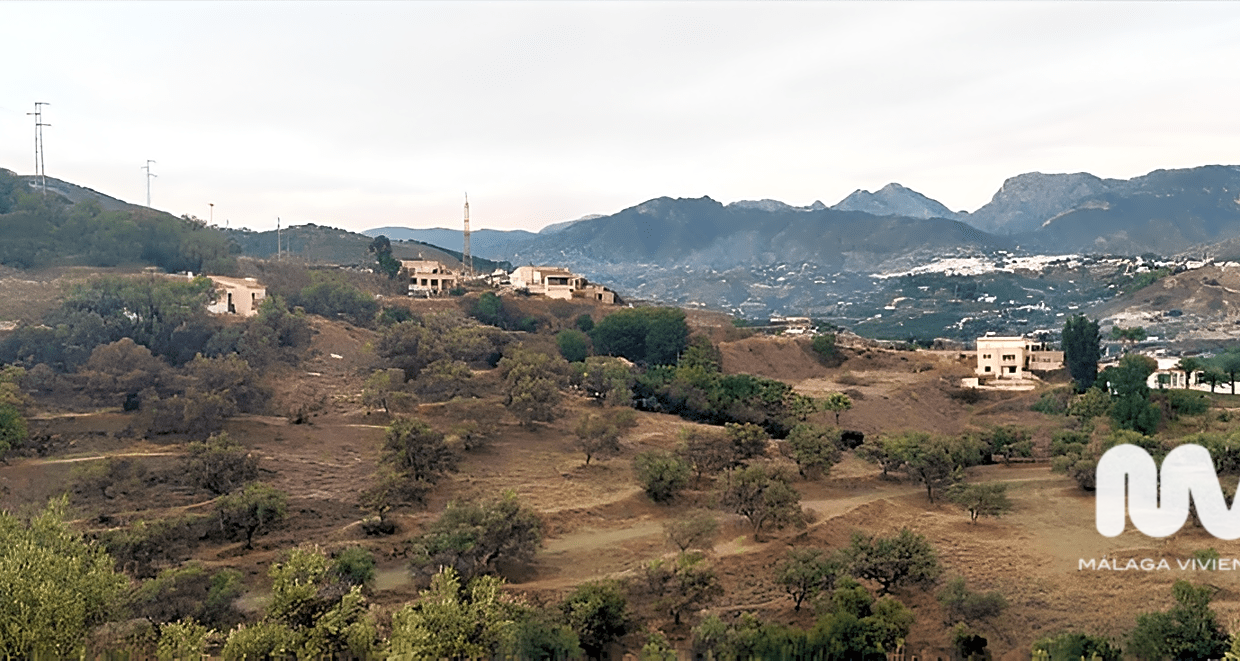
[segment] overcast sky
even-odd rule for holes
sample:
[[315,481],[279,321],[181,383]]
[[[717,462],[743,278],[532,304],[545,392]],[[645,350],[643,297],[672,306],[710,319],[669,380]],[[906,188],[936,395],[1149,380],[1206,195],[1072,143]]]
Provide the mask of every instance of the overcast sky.
[[33,103],[45,100],[46,173],[135,203],[145,202],[144,161],[153,158],[152,203],[157,209],[207,218],[256,229],[311,222],[357,230],[389,225],[459,227],[464,192],[470,195],[473,228],[529,229],[594,213],[609,214],[658,196],[835,203],[853,191],[899,182],[959,210],[973,210],[987,202],[1006,178],[1024,172],[1080,172],[1124,179],[1158,169],[1240,161],[1240,3],[893,2],[799,3],[167,2],[5,2],[0,13],[0,168],[33,172]]

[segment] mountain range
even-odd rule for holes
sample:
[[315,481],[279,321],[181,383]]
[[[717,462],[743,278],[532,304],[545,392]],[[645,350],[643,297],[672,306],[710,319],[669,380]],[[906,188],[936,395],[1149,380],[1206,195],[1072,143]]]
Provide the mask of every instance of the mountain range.
[[[858,189],[830,208],[820,202],[801,208],[774,200],[740,201],[725,205],[708,198],[685,199],[655,198],[616,213],[559,223],[540,232],[481,230],[471,233],[474,254],[512,261],[575,261],[617,263],[674,262],[723,268],[770,260],[774,254],[785,260],[809,259],[852,267],[878,268],[891,259],[907,261],[908,251],[966,251],[981,247],[1022,249],[1042,253],[1144,254],[1174,255],[1240,236],[1240,167],[1215,165],[1187,169],[1159,170],[1129,180],[1105,179],[1086,173],[1060,174],[1028,173],[1008,178],[987,204],[972,212],[954,212],[935,200],[894,182],[872,192]],[[461,230],[439,228],[422,230],[387,227],[363,232],[454,247],[461,245]]]

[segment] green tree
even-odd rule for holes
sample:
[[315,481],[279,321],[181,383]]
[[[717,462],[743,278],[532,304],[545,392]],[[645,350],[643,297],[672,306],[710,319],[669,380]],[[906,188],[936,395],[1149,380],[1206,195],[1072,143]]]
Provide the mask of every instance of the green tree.
[[589,356],[589,338],[583,331],[572,329],[566,329],[556,333],[556,343],[562,357],[570,363],[583,361]]
[[499,561],[529,562],[542,543],[543,524],[536,512],[518,502],[515,493],[508,491],[498,500],[460,503],[452,501],[438,519],[427,527],[424,533],[410,541],[411,564],[415,571],[450,567],[460,576],[470,579],[476,576],[495,573]]
[[227,630],[244,619],[244,614],[234,607],[234,602],[243,592],[242,573],[231,569],[208,570],[197,563],[163,570],[155,578],[142,582],[129,596],[126,605],[133,616],[146,618],[157,625],[180,621],[195,621],[212,628]]
[[126,582],[125,578],[114,571],[112,558],[101,547],[86,542],[65,523],[66,499],[51,501],[47,508],[26,523],[6,511],[0,511],[0,627],[0,658],[75,658],[83,654],[86,635],[92,627],[108,619]]
[[964,468],[981,463],[983,447],[981,443],[970,437],[933,437],[933,436],[907,448],[905,468],[910,477],[922,483],[926,488],[928,500],[933,504],[935,492],[963,480]]
[[673,618],[675,625],[679,625],[684,614],[704,606],[723,594],[717,575],[701,553],[687,552],[678,555],[673,561],[655,560],[646,565],[643,576],[646,590],[653,599],[656,607]]
[[804,521],[798,493],[792,488],[786,475],[761,465],[753,465],[732,470],[719,494],[719,502],[721,506],[748,519],[753,530],[755,542],[759,542],[762,530],[767,527],[781,528],[787,525],[803,525]]
[[1065,356],[1065,363],[1076,384],[1078,391],[1084,391],[1092,386],[1097,376],[1097,364],[1101,354],[1101,340],[1098,323],[1090,320],[1083,315],[1074,315],[1066,319],[1062,335],[1062,346]]
[[839,434],[837,430],[807,423],[802,423],[793,427],[786,439],[793,458],[797,465],[800,475],[804,478],[825,476],[829,471],[830,467],[839,461],[840,451],[838,446]]
[[589,314],[583,313],[576,318],[574,324],[577,329],[583,332],[588,333],[592,331],[595,325],[593,319]]
[[506,639],[511,633],[519,614],[518,606],[505,597],[501,590],[502,580],[488,576],[479,576],[463,586],[460,576],[449,565],[432,576],[430,588],[423,592],[419,600],[400,609],[392,616],[392,632],[389,642],[391,655],[395,658],[422,659],[464,659],[491,658],[499,653]]
[[748,460],[765,456],[770,437],[766,430],[760,426],[752,423],[726,423],[725,432],[732,449],[733,465],[737,465]]
[[229,436],[225,431],[209,438],[206,442],[194,442],[190,444],[183,465],[184,474],[197,486],[205,488],[218,495],[226,494],[247,483],[257,479],[259,458]]
[[375,237],[368,247],[368,253],[375,255],[378,268],[379,271],[384,274],[390,279],[395,279],[399,273],[402,267],[401,262],[393,257],[391,249],[390,241],[385,235],[380,235]]
[[1150,403],[1147,379],[1157,368],[1156,362],[1151,358],[1136,354],[1128,354],[1122,358],[1118,366],[1107,369],[1098,377],[1112,392],[1112,402],[1109,412],[1112,419],[1119,428],[1136,430],[1150,435],[1156,430],[1161,420],[1161,409]]
[[829,394],[823,402],[823,409],[835,414],[836,426],[839,426],[839,418],[841,413],[852,408],[852,399],[845,394],[838,392],[834,392]]
[[924,432],[907,431],[893,434],[884,434],[877,437],[871,437],[857,448],[857,455],[861,458],[878,463],[885,478],[891,472],[897,470],[903,466],[913,448],[929,442],[930,435]]
[[601,354],[624,357],[634,362],[652,365],[674,365],[687,345],[689,334],[684,311],[678,308],[652,307],[622,309],[612,313],[596,324],[590,334],[597,352]]
[[593,457],[607,458],[619,453],[620,449],[619,438],[621,432],[609,417],[593,413],[585,413],[580,419],[575,429],[577,440],[575,444],[586,456],[587,467]]
[[545,354],[527,350],[519,345],[506,353],[498,365],[500,373],[505,382],[506,397],[505,405],[524,426],[531,426],[535,421],[550,422],[557,417],[557,407],[562,398],[559,388],[567,370],[567,363],[561,358],[553,358]]
[[1068,414],[1080,418],[1083,423],[1088,424],[1094,418],[1109,414],[1111,404],[1111,397],[1101,388],[1092,386],[1069,405]]
[[386,428],[383,445],[383,461],[412,482],[428,485],[435,484],[447,472],[456,470],[458,457],[445,442],[443,434],[433,429],[425,422],[416,418],[399,417]]
[[362,393],[362,404],[370,408],[382,408],[385,413],[391,414],[392,404],[396,402],[405,402],[408,398],[408,394],[401,391],[400,389],[404,382],[403,371],[398,369],[384,369],[373,372],[366,380]]
[[739,463],[732,445],[726,434],[714,428],[706,427],[682,427],[678,433],[680,442],[675,453],[691,466],[695,472],[699,485],[706,475],[712,475]]
[[614,406],[628,406],[632,404],[633,390],[636,380],[632,367],[622,359],[604,356],[587,357],[583,363],[572,363],[573,373],[570,378],[570,383],[581,390],[587,396],[599,403]]
[[718,520],[710,512],[702,510],[694,510],[664,523],[663,527],[666,537],[682,552],[694,548],[710,548],[719,528]]
[[803,601],[812,598],[820,592],[834,590],[836,578],[845,570],[844,562],[837,556],[815,548],[790,548],[784,560],[775,567],[775,578],[794,601],[794,610],[799,611]]
[[252,549],[255,534],[282,520],[287,513],[287,498],[284,493],[260,482],[252,482],[243,489],[235,493],[220,497],[216,503],[216,512],[222,529],[231,534],[243,534],[246,540],[245,549]]
[[590,659],[601,658],[607,646],[621,638],[631,631],[633,624],[624,592],[616,581],[606,580],[583,583],[577,586],[560,604],[560,610],[565,621],[577,635],[580,645]]
[[1220,658],[1229,650],[1229,638],[1218,624],[1216,615],[1209,605],[1215,589],[1209,586],[1195,586],[1184,580],[1177,580],[1171,589],[1176,602],[1169,610],[1138,615],[1136,627],[1130,632],[1127,652],[1143,659],[1172,659],[1179,660]]
[[970,514],[971,522],[975,523],[980,516],[1000,516],[1012,510],[1012,504],[1007,495],[1007,483],[984,483],[982,484],[956,484],[947,490],[946,496],[949,501],[961,506]]
[[859,578],[876,581],[884,595],[893,589],[904,585],[933,583],[941,572],[936,551],[925,537],[903,527],[895,537],[867,536],[858,532],[853,534],[849,545],[844,552],[844,556],[850,559],[849,573]]
[[28,433],[26,421],[20,410],[15,405],[8,403],[0,403],[0,461],[2,461],[5,454],[12,448],[20,446],[27,439]]
[[1231,386],[1231,394],[1236,395],[1235,385],[1237,373],[1240,373],[1240,347],[1231,347],[1216,356],[1210,361],[1218,370],[1228,375],[1228,381]]
[[652,450],[637,454],[634,460],[634,468],[637,479],[649,497],[657,503],[667,503],[689,484],[690,465],[679,457],[670,453]]
[[269,571],[272,582],[272,594],[265,610],[265,621],[282,625],[294,634],[291,639],[297,658],[366,658],[373,654],[377,635],[376,625],[362,594],[360,585],[352,584],[338,571],[338,566],[317,546],[293,549],[279,562],[273,563]]

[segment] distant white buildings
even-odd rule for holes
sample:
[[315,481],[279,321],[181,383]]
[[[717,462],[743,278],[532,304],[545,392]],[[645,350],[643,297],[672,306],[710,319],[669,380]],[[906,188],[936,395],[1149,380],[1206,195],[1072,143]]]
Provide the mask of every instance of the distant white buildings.
[[408,274],[409,279],[408,292],[409,296],[425,296],[436,295],[458,287],[463,276],[451,270],[440,262],[432,260],[420,260],[401,260],[402,269]]

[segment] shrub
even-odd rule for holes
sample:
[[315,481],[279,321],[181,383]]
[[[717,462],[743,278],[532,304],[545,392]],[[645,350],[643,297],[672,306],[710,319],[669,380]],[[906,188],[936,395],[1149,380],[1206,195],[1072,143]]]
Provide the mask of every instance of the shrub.
[[211,437],[205,442],[194,442],[189,445],[188,452],[183,464],[183,472],[194,485],[205,488],[218,495],[226,494],[247,483],[257,479],[259,458],[251,453],[243,446],[234,440],[225,432]]
[[536,512],[518,503],[515,493],[508,491],[498,500],[467,503],[450,503],[440,518],[430,525],[422,535],[410,541],[411,564],[415,571],[449,567],[462,577],[468,578],[496,572],[498,561],[528,562],[542,543],[543,524]]
[[565,329],[556,334],[556,342],[561,356],[570,363],[584,361],[589,354],[589,338],[583,331],[571,329]]
[[831,368],[837,366],[843,362],[843,356],[836,343],[836,335],[833,333],[823,333],[815,336],[811,344],[811,348],[823,363]]
[[332,573],[337,576],[344,582],[350,585],[367,586],[373,583],[375,575],[375,559],[372,553],[364,548],[355,546],[343,549],[336,554],[333,562]]
[[998,616],[1009,605],[1001,592],[976,593],[968,590],[964,577],[954,577],[937,594],[937,598],[947,613],[949,622],[958,621],[973,622]]
[[614,581],[597,581],[580,584],[560,603],[560,610],[565,621],[575,632],[582,648],[590,658],[600,658],[607,646],[629,633],[632,627],[627,600],[619,584]]
[[799,501],[799,494],[791,487],[788,477],[781,472],[759,465],[737,468],[730,472],[726,481],[719,494],[719,502],[721,506],[748,519],[753,530],[755,541],[759,541],[762,530],[768,527],[781,528],[787,525],[804,525],[804,519]]
[[1035,653],[1046,652],[1045,661],[1078,661],[1083,658],[1088,659],[1099,658],[1103,661],[1121,661],[1122,657],[1121,650],[1102,637],[1078,632],[1064,632],[1056,635],[1044,637],[1035,642],[1032,648]]
[[638,481],[651,499],[658,503],[666,503],[674,499],[677,494],[688,485],[690,467],[686,462],[673,454],[653,450],[638,454],[634,460],[634,467]]
[[666,536],[680,551],[686,551],[692,548],[709,548],[719,528],[719,524],[715,516],[709,512],[701,510],[696,510],[666,522],[662,525]]

